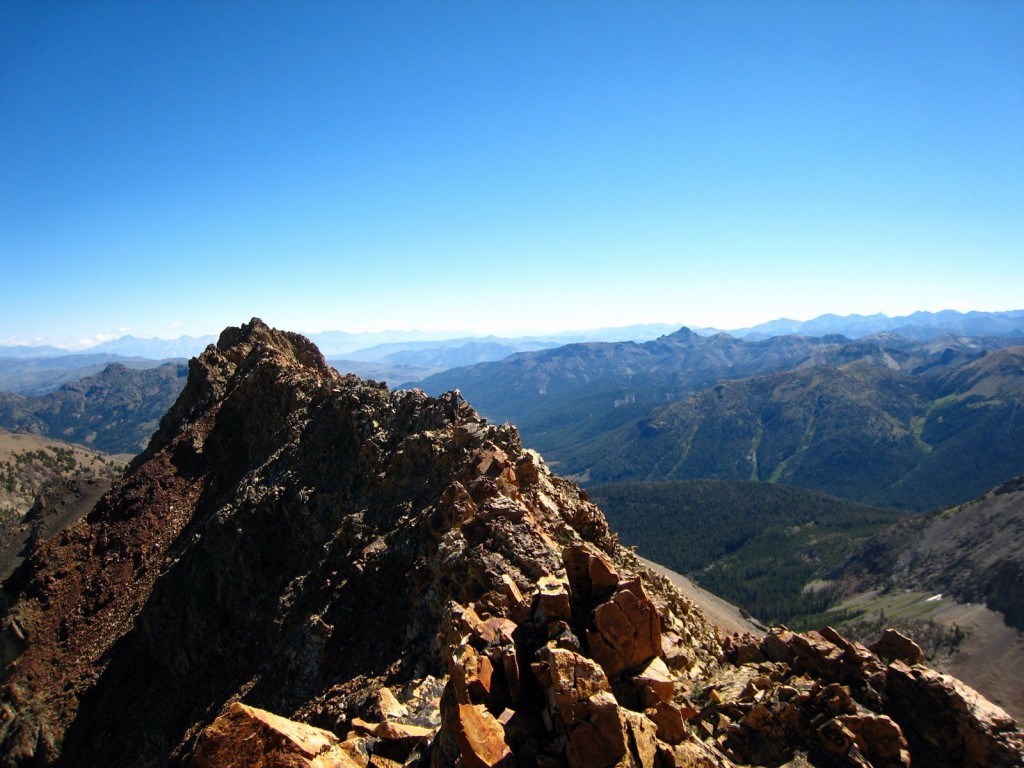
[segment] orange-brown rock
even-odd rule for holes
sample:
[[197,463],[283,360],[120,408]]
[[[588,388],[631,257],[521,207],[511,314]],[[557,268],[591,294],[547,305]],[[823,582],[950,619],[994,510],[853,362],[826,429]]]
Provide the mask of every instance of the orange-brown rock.
[[[658,749],[657,764],[659,768],[732,768],[735,764],[714,747],[696,740],[682,742],[676,745],[661,744]],[[794,764],[788,768],[799,768]]]
[[892,628],[887,628],[878,641],[869,647],[876,655],[888,661],[899,660],[911,665],[924,663],[924,653],[921,647],[914,641]]
[[546,647],[538,653],[539,662],[534,665],[534,672],[544,688],[550,716],[568,726],[578,719],[585,703],[599,692],[610,692],[609,682],[603,670],[594,661],[572,651],[559,648]]
[[886,715],[866,714],[844,715],[838,718],[839,722],[854,735],[856,745],[859,751],[870,763],[875,768],[908,768],[911,764],[907,742],[899,725]]
[[382,720],[394,720],[409,716],[408,708],[399,701],[391,690],[383,686],[373,693],[370,698],[370,708],[373,715],[378,717]]
[[365,768],[366,763],[358,761],[342,748],[341,740],[332,733],[236,702],[202,732],[194,753],[192,764],[195,768],[231,768],[242,765],[254,768]]
[[621,583],[609,600],[599,605],[594,612],[594,628],[586,633],[593,657],[604,669],[609,677],[616,676],[623,671],[640,667],[661,653],[661,640],[660,619],[656,608],[638,580]]
[[455,688],[457,700],[461,703],[486,703],[490,701],[493,667],[488,657],[479,653],[470,645],[464,645],[457,649],[452,668],[452,678]]
[[675,683],[664,660],[659,657],[654,657],[635,675],[631,679],[639,694],[641,703],[645,707],[655,706],[658,702],[667,702],[673,699],[675,691]]
[[690,736],[685,722],[697,712],[693,710],[684,710],[681,706],[668,701],[660,701],[644,712],[656,725],[658,739],[672,745],[676,745],[684,741]]
[[549,575],[541,578],[538,583],[538,593],[537,616],[539,622],[552,622],[560,620],[569,621],[572,617],[572,610],[568,586],[567,582],[555,575]]
[[594,547],[587,545],[574,545],[563,549],[562,560],[565,566],[571,589],[574,602],[581,605],[586,605],[592,600],[609,592],[618,585],[619,577],[616,571],[605,558]]
[[505,734],[501,723],[481,705],[458,704],[458,721],[456,727],[456,737],[461,758],[467,768],[499,768],[512,765],[512,753],[505,741]]

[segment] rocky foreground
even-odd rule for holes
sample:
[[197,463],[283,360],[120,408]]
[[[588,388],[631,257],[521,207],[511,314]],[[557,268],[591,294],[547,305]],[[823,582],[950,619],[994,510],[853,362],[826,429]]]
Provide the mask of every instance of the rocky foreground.
[[871,650],[828,630],[800,635],[780,628],[762,638],[720,635],[689,602],[617,544],[601,513],[575,485],[552,475],[538,454],[522,448],[514,428],[487,424],[455,392],[435,399],[416,391],[398,392],[333,371],[309,340],[253,322],[224,332],[218,343],[191,362],[188,383],[146,451],[86,518],[38,544],[4,586],[7,609],[0,633],[0,755],[6,766],[464,766],[470,768],[505,766],[1011,766],[1024,761],[1024,733],[1006,714],[963,685],[924,666],[914,643],[890,632]]

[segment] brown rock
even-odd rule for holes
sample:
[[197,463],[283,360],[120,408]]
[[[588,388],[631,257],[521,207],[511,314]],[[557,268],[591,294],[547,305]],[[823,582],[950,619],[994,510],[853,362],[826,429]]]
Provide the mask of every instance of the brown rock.
[[661,655],[665,660],[670,669],[691,669],[697,660],[691,644],[687,642],[678,634],[672,631],[663,631]]
[[868,648],[886,661],[901,660],[911,665],[924,663],[924,653],[921,647],[911,639],[894,629],[888,628],[882,635],[878,641]]
[[898,660],[889,664],[886,689],[886,712],[900,725],[909,745],[914,762],[942,768],[946,766],[1019,766],[1024,756],[1024,732],[1006,712],[969,687],[952,677],[921,666],[910,666]]
[[660,619],[656,608],[637,580],[621,584],[610,600],[598,606],[594,613],[595,630],[588,630],[587,635],[593,658],[602,666],[609,677],[617,676],[622,671],[639,667],[661,653]]
[[501,590],[508,600],[509,606],[509,618],[518,623],[528,620],[530,616],[530,605],[523,595],[517,584],[511,577],[506,574],[501,574]]
[[452,681],[455,689],[457,700],[461,703],[486,704],[490,700],[492,683],[493,667],[488,657],[479,653],[471,645],[464,645],[457,649],[451,670]]
[[572,593],[573,601],[578,605],[584,605],[615,588],[619,582],[619,575],[596,548],[590,545],[573,545],[564,549],[562,553],[562,561],[565,566]]
[[898,724],[885,715],[861,714],[840,716],[838,720],[854,735],[856,744],[859,750],[870,762],[874,768],[909,768],[911,760],[907,742]]
[[610,692],[609,682],[602,668],[593,661],[573,651],[548,647],[538,653],[540,661],[533,667],[544,689],[552,721],[559,721],[566,725],[572,725],[582,714],[585,702],[600,692]]
[[434,733],[433,729],[415,725],[393,721],[384,721],[376,726],[373,731],[374,736],[383,740],[402,741],[408,740],[421,742],[431,737]]
[[817,731],[821,743],[825,750],[835,756],[846,758],[850,763],[858,768],[871,768],[870,764],[860,756],[856,748],[856,740],[854,734],[841,722],[837,719],[831,719],[822,724]]
[[498,652],[500,663],[511,704],[516,705],[520,703],[522,692],[521,672],[516,649],[514,645],[501,647]]
[[371,716],[376,717],[382,720],[393,720],[407,717],[409,713],[407,708],[397,699],[390,689],[383,687],[372,694],[370,698],[370,712]]
[[588,768],[615,765],[628,751],[628,738],[618,705],[613,695],[608,691],[598,691],[576,710],[577,715],[567,729],[568,738],[565,752],[570,768]]
[[668,701],[662,701],[647,709],[645,713],[656,725],[658,739],[672,745],[676,745],[687,739],[689,735],[686,726],[686,721],[697,713],[692,709],[685,711],[678,705]]
[[513,621],[504,617],[491,617],[482,622],[478,629],[479,635],[482,640],[489,645],[501,645],[513,642],[513,635],[518,625]]
[[769,661],[791,664],[796,658],[790,646],[795,634],[784,628],[777,628],[770,631],[762,641],[762,651]]
[[235,702],[209,726],[202,732],[193,754],[192,765],[196,768],[229,768],[240,765],[257,768],[364,768],[364,764],[356,761],[341,747],[341,742],[334,734]]
[[654,657],[637,675],[633,676],[632,681],[639,693],[642,702],[645,707],[655,706],[658,702],[667,702],[672,700],[675,692],[675,684],[664,661],[659,657]]
[[723,755],[712,746],[696,740],[691,740],[670,746],[663,744],[659,745],[657,759],[659,768],[734,768],[735,764]]
[[561,620],[572,621],[572,609],[570,600],[568,584],[563,580],[555,576],[548,575],[541,578],[538,582],[539,591],[537,609],[537,618],[540,623],[544,623]]
[[512,765],[512,753],[505,741],[504,728],[482,705],[458,704],[458,720],[456,735],[459,751],[466,768],[498,768]]

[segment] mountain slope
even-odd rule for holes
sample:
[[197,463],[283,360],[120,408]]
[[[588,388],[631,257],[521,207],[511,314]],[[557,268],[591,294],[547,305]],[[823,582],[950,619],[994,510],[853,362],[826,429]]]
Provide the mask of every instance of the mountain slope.
[[914,376],[866,361],[836,367],[819,366],[718,384],[577,445],[563,461],[567,470],[585,475],[594,483],[633,479],[647,480],[712,478],[790,483],[870,504],[926,509],[968,500],[1024,468],[1024,348],[1002,349],[949,369],[932,366],[929,374]]
[[909,519],[872,539],[842,567],[840,572],[860,588],[895,586],[901,589],[912,589],[951,594],[963,603],[980,602],[1004,614],[1009,625],[1024,631],[1024,477],[1016,477],[970,503]]
[[0,429],[0,579],[6,579],[21,560],[32,541],[51,536],[70,522],[86,514],[109,488],[125,465],[112,457],[59,441],[30,434],[14,434]]
[[55,392],[35,397],[26,397],[0,392],[0,426],[12,430],[24,430],[87,446],[110,454],[136,454],[144,448],[162,416],[184,386],[188,366],[178,363],[166,363],[154,368],[138,370],[116,363],[107,366],[100,374],[65,384]]
[[561,451],[584,439],[602,434],[660,405],[722,380],[787,369],[807,359],[814,352],[839,346],[844,339],[832,338],[784,337],[747,343],[724,334],[704,338],[684,328],[672,334],[641,344],[632,342],[572,344],[550,350],[513,355],[501,361],[454,369],[423,379],[417,384],[432,394],[458,387],[489,419],[514,422],[531,445],[558,460]]
[[601,513],[574,484],[554,477],[537,454],[523,449],[513,427],[489,425],[453,392],[435,399],[415,391],[397,392],[333,372],[309,340],[253,322],[227,331],[190,366],[189,381],[147,448],[88,517],[43,542],[3,586],[13,605],[0,622],[3,675],[0,681],[0,751],[5,765],[224,766],[231,764],[430,766],[730,766],[738,764],[899,765],[1017,764],[1024,753],[1024,734],[1008,716],[954,681],[892,655],[884,660],[828,630],[801,636],[784,630],[721,642],[696,609],[617,544]]
[[160,365],[162,361],[106,354],[67,354],[53,357],[40,357],[0,358],[0,391],[27,396],[43,395],[54,391],[64,384],[101,373],[110,363],[119,363],[131,368],[152,368]]

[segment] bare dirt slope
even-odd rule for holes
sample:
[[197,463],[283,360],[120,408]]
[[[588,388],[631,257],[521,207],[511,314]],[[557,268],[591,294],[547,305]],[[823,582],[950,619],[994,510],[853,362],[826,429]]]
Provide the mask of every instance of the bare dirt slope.
[[726,634],[739,633],[750,633],[756,635],[765,635],[765,628],[744,617],[739,608],[694,584],[690,579],[655,562],[638,557],[641,563],[656,573],[666,578],[689,599],[699,607],[707,620]]

